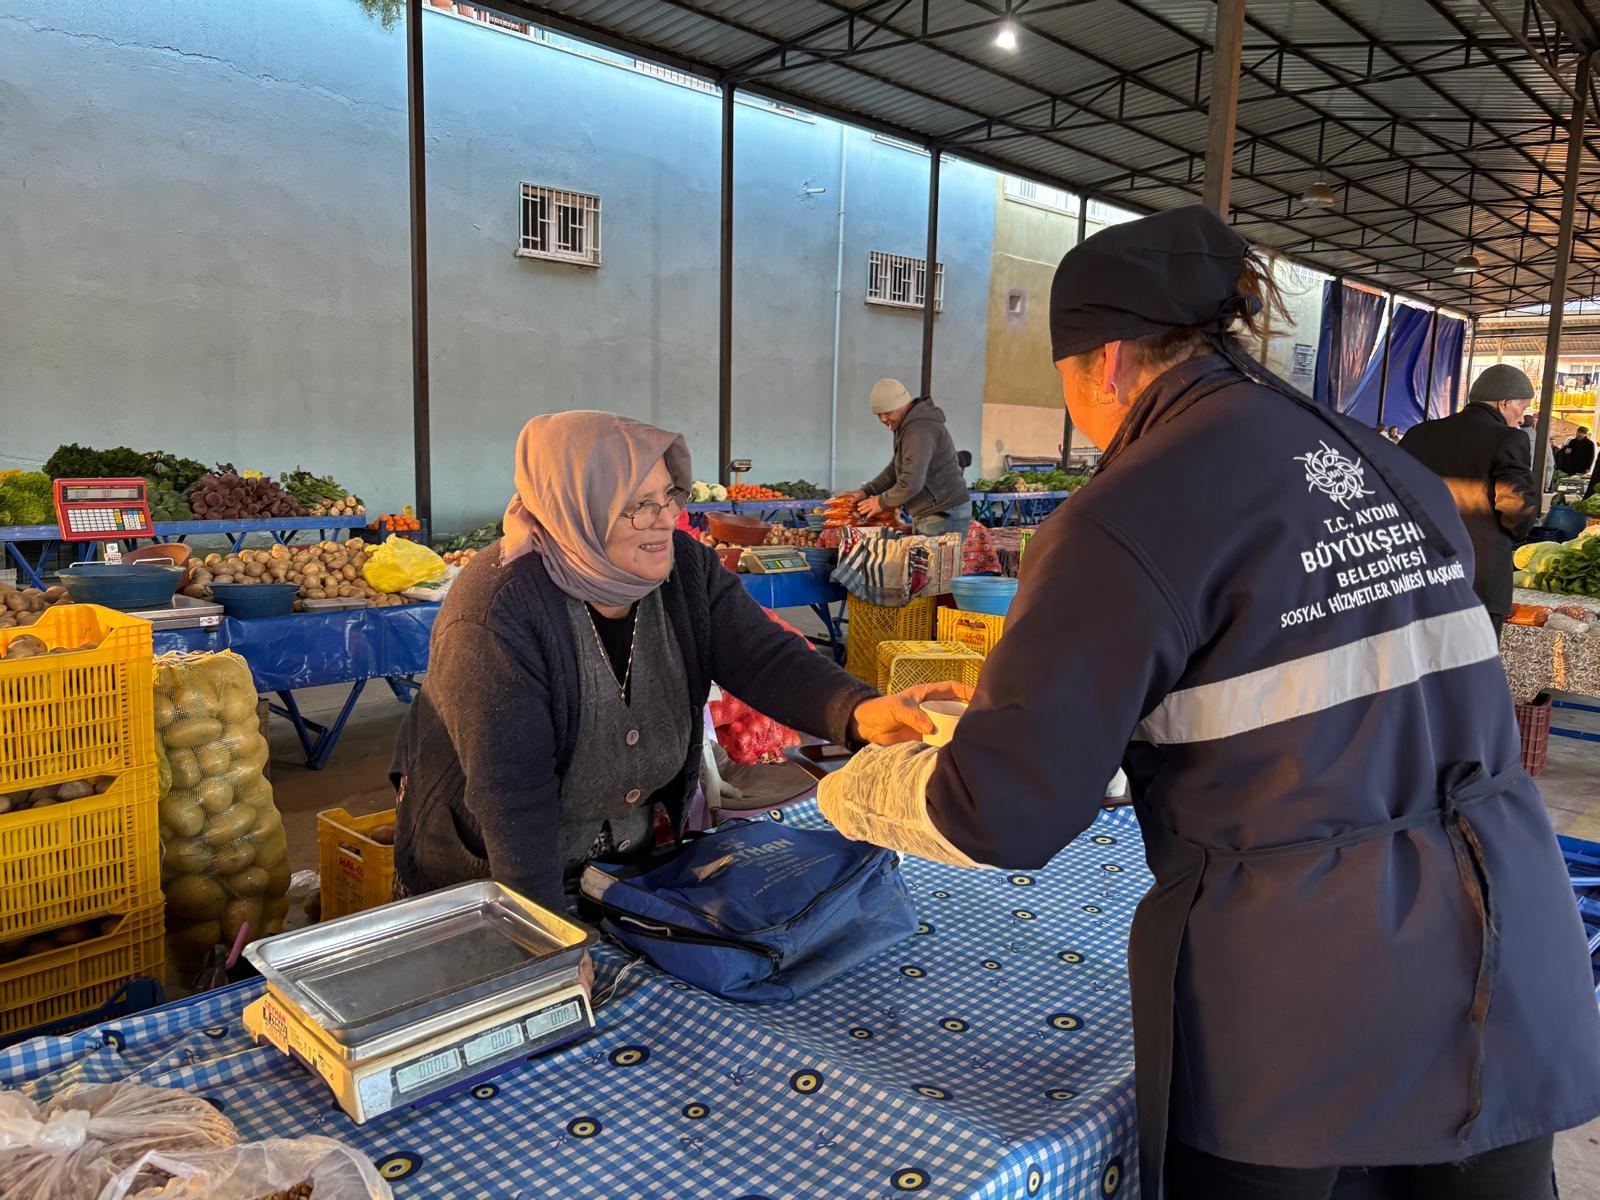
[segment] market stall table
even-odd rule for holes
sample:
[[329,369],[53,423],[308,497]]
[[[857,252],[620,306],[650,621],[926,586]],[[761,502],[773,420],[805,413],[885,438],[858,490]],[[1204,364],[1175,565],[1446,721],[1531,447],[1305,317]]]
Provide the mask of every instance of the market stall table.
[[836,661],[843,664],[845,656],[844,614],[847,595],[843,587],[812,571],[770,574],[740,573],[738,577],[749,594],[763,607],[774,610],[798,607],[809,607],[822,622],[828,634],[830,649]]
[[[1125,953],[1133,907],[1150,882],[1134,817],[1122,809],[1107,814],[1041,872],[967,871],[908,857],[903,867],[923,922],[919,934],[796,1003],[737,1005],[691,989],[643,963],[618,972],[619,954],[601,950],[597,995],[616,994],[598,1009],[596,1034],[437,1103],[353,1124],[318,1080],[276,1050],[251,1044],[239,1016],[263,985],[250,982],[60,1038],[34,1040],[0,1053],[0,1082],[42,1100],[70,1084],[127,1080],[192,1090],[216,1103],[247,1139],[315,1134],[340,1138],[371,1157],[400,1197],[514,1197],[795,1200],[911,1194],[944,1200],[996,1200],[1049,1195],[1113,1200],[1137,1194],[1133,1052]],[[814,827],[822,821],[812,802],[782,810],[785,821]]]
[[[229,553],[238,552],[249,533],[269,533],[279,542],[290,543],[298,532],[318,531],[325,541],[330,533],[365,528],[366,516],[322,516],[297,518],[236,519],[155,523],[148,536],[119,539],[131,547],[136,541],[183,542],[190,536],[220,534],[230,539]],[[32,586],[43,588],[46,568],[61,542],[59,525],[50,524],[27,526],[0,526],[0,543]],[[42,543],[31,562],[21,546],[26,543]],[[85,544],[86,557],[96,557],[99,552],[95,544]]]
[[[234,650],[249,663],[259,693],[275,693],[280,700],[271,709],[290,720],[305,751],[307,767],[318,770],[326,764],[368,680],[383,679],[399,699],[408,703],[418,684],[416,676],[427,670],[430,634],[440,606],[435,602],[392,607],[342,610],[249,620],[226,618],[214,628],[158,629],[153,634],[154,653]],[[326,727],[304,717],[295,698],[295,690],[333,684],[352,685],[335,723]]]
[[1036,524],[1050,514],[1071,493],[1060,491],[1052,492],[990,493],[971,492],[975,520],[992,527],[1023,523]]
[[[1518,588],[1513,595],[1515,603],[1548,607],[1567,605],[1583,608],[1591,614],[1592,629],[1587,633],[1573,633],[1542,627],[1507,624],[1502,631],[1500,650],[1515,702],[1530,703],[1542,692],[1558,691],[1600,698],[1600,599],[1585,596],[1547,593]],[[1549,733],[1586,741],[1600,741],[1600,734],[1552,726]],[[1567,701],[1555,701],[1552,707],[1600,712],[1600,706]]]

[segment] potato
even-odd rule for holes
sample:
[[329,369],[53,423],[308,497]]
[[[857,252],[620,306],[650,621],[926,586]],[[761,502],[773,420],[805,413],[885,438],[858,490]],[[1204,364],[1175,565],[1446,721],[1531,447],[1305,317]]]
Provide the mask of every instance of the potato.
[[270,749],[266,740],[260,734],[257,727],[251,727],[248,732],[242,731],[238,734],[230,734],[219,741],[217,745],[230,755],[233,765],[246,767],[258,772],[265,766],[270,756]]
[[282,886],[287,887],[288,872],[286,836],[283,830],[279,829],[259,839],[250,839],[256,842],[257,848],[255,864],[263,867],[276,877],[275,873],[281,869],[284,874],[284,882]]
[[250,930],[250,940],[263,935],[263,905],[261,900],[252,898],[234,900],[227,904],[222,919],[222,932],[226,941],[231,942],[237,935],[241,926],[248,923]]
[[[221,722],[209,716],[188,716],[171,724],[163,733],[163,740],[169,748],[194,748],[218,741],[224,735]],[[220,710],[220,702],[216,707]]]
[[53,935],[58,945],[66,946],[79,944],[99,935],[97,928],[92,924],[80,923],[53,931]]
[[202,584],[193,584],[183,589],[182,594],[188,597],[203,600],[209,599],[211,594],[208,587]]
[[220,919],[228,902],[228,896],[220,883],[206,875],[193,874],[176,877],[166,890],[166,906],[169,917],[185,922]]
[[168,948],[181,964],[198,966],[222,938],[222,927],[219,919],[211,919],[190,924],[169,930],[167,937]]
[[258,697],[255,693],[233,685],[221,690],[221,718],[227,726],[247,722],[258,725]]
[[28,795],[29,804],[36,805],[42,803],[50,803],[55,801],[57,794],[57,788],[48,786],[32,790]]
[[179,718],[178,713],[170,695],[157,692],[154,696],[153,710],[156,730],[163,731]]
[[96,794],[106,794],[115,783],[114,777],[108,776],[99,776],[93,782],[93,787]]
[[195,789],[205,777],[196,751],[180,748],[174,748],[167,751],[167,757],[172,778],[172,787],[189,790]]
[[[12,660],[41,656],[48,653],[48,646],[40,639],[31,635],[22,635],[12,639],[2,658]],[[24,619],[18,623],[32,624]]]
[[198,802],[194,792],[175,789],[159,802],[159,819],[180,837],[191,838],[201,834],[207,820],[207,814]]
[[248,838],[242,838],[219,847],[215,852],[211,866],[212,871],[219,876],[228,876],[252,867],[256,856],[256,844]]
[[283,831],[283,824],[281,816],[275,805],[265,804],[250,809],[256,815],[248,835],[252,841],[259,843],[273,834]]
[[289,909],[289,902],[286,895],[263,898],[263,919],[267,921],[281,920],[286,917]]
[[84,781],[75,781],[60,785],[57,790],[57,801],[63,803],[95,795],[94,783]]
[[196,836],[164,841],[163,869],[170,868],[174,875],[195,875],[209,871],[219,854]]
[[219,777],[206,777],[194,790],[194,794],[199,804],[208,815],[216,815],[224,812],[235,805],[234,788]]
[[369,831],[367,835],[370,839],[382,845],[394,846],[396,829],[394,824],[385,824],[376,827]]
[[256,822],[257,810],[247,805],[236,805],[226,811],[210,817],[205,821],[201,837],[206,844],[215,847],[234,841],[249,832]]
[[233,896],[241,898],[259,898],[264,896],[270,884],[270,876],[265,869],[253,866],[232,874],[221,877],[222,884]]
[[29,939],[25,944],[23,950],[23,957],[50,952],[59,948],[52,937],[45,935],[38,935]]
[[258,771],[241,768],[235,768],[243,777],[224,776],[232,782],[236,803],[258,807],[273,803],[273,794],[271,786]]
[[46,601],[53,605],[63,600],[68,596],[65,588],[59,585],[54,585],[47,589],[43,594]]
[[205,776],[223,776],[233,769],[233,758],[220,741],[201,746],[195,752],[197,764]]

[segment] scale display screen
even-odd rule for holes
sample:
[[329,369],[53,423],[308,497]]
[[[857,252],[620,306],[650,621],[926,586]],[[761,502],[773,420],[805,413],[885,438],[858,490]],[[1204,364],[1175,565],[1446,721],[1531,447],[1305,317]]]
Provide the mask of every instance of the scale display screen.
[[580,1018],[580,1008],[576,1001],[569,1001],[534,1014],[526,1022],[528,1036],[534,1040],[564,1027]]
[[54,490],[55,505],[61,537],[67,541],[112,541],[130,537],[150,537],[152,522],[146,496],[146,485],[142,479],[63,479],[55,481]]
[[520,1024],[512,1023],[484,1034],[469,1041],[463,1047],[467,1063],[474,1065],[520,1047],[525,1042]]
[[427,1084],[455,1073],[461,1066],[460,1056],[454,1047],[395,1069],[395,1087],[402,1093],[412,1091]]

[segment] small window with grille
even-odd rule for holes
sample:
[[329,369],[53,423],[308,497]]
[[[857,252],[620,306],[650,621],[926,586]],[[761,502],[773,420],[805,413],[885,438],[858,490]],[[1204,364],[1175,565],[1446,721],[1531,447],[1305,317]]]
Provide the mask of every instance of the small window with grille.
[[601,262],[600,216],[601,202],[598,196],[524,183],[522,188],[521,233],[517,256],[545,259],[588,266],[598,266]]
[[[926,269],[925,260],[879,251],[870,251],[866,303],[921,310],[925,305]],[[944,284],[944,263],[937,263],[935,271],[934,296],[934,312],[942,312]]]

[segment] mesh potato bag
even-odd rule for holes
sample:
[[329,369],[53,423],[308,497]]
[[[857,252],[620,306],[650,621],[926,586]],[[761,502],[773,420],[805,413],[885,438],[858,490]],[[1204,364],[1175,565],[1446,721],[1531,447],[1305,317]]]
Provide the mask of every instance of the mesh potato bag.
[[163,784],[171,777],[159,807],[169,960],[185,975],[201,969],[213,944],[232,944],[242,924],[249,923],[249,940],[281,931],[288,908],[287,893],[290,874],[283,823],[264,771],[270,752],[260,730],[257,693],[248,666],[238,654],[226,653],[164,656],[156,662],[154,709]]

